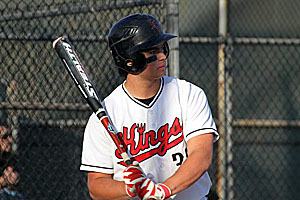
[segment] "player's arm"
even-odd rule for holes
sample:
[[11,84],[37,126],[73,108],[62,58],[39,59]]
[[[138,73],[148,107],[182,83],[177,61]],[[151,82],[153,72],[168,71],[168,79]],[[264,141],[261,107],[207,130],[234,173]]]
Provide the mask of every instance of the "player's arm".
[[125,183],[121,181],[119,181],[113,180],[112,175],[108,174],[101,173],[95,172],[89,172],[88,175],[88,186],[91,198],[94,200],[124,200],[129,199],[128,195],[126,194],[125,187]]
[[167,179],[164,183],[166,185],[171,189],[172,195],[180,192],[192,185],[195,182],[208,170],[212,160],[213,148],[213,141],[214,133],[207,133],[209,134],[204,134],[196,136],[187,141],[188,157],[183,163],[174,175]]
[[[192,84],[188,84],[184,86],[185,88],[185,92],[189,92],[187,96],[184,92],[182,95],[189,97],[183,101],[186,108],[185,133],[190,133],[186,135],[196,135],[187,140],[187,149],[188,157],[179,168],[174,175],[167,179],[164,183],[171,188],[172,194],[176,194],[192,185],[196,181],[208,170],[212,160],[213,148],[213,143],[217,136],[216,129],[206,95],[202,89]],[[212,129],[204,134],[203,128]],[[197,129],[199,133],[195,132]]]

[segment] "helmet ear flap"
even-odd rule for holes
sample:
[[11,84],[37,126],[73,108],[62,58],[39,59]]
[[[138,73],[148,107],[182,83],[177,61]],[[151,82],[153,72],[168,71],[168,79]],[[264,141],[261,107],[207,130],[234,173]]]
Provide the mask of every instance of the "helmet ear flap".
[[122,63],[123,59],[121,56],[119,56],[117,51],[115,50],[111,50],[111,53],[115,63],[117,66],[121,66],[123,62]]
[[134,59],[126,59],[125,63],[128,70],[128,72],[132,73],[137,74],[141,72],[145,69],[146,65],[146,61],[145,57],[142,53],[138,52],[131,56],[130,57]]
[[138,52],[131,55],[129,55],[129,58],[125,58],[120,55],[116,49],[113,50],[115,51],[111,51],[113,58],[117,66],[121,68],[129,73],[132,73],[137,74],[143,71],[146,66],[146,59],[144,55],[142,53]]

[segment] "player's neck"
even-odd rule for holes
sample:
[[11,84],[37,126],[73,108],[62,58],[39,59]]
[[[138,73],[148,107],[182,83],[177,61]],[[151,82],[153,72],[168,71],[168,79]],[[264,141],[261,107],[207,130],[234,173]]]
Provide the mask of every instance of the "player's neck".
[[145,99],[153,97],[158,91],[160,87],[160,83],[161,79],[148,80],[144,79],[139,79],[138,77],[134,77],[128,76],[125,83],[125,86],[127,90],[133,97],[141,99]]

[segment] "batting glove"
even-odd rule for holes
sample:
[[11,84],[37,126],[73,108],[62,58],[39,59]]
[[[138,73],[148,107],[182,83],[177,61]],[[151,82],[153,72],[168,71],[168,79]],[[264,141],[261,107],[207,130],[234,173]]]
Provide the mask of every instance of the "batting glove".
[[133,162],[133,163],[126,168],[123,172],[123,179],[125,183],[125,186],[126,192],[129,197],[133,197],[137,196],[137,190],[144,181],[146,178],[146,176],[143,171],[140,167],[138,162],[136,161]]
[[166,199],[170,197],[172,193],[169,187],[164,184],[160,183],[156,184],[151,180],[152,179],[146,178],[138,190],[138,196],[143,200],[153,199],[158,200],[162,200]]

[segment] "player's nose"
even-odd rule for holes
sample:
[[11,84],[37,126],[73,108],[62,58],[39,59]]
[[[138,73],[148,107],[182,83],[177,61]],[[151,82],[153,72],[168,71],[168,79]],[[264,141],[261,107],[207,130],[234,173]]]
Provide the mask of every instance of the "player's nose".
[[157,56],[157,60],[162,61],[162,60],[166,60],[167,57],[166,56],[164,52],[162,51],[158,53]]

